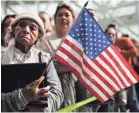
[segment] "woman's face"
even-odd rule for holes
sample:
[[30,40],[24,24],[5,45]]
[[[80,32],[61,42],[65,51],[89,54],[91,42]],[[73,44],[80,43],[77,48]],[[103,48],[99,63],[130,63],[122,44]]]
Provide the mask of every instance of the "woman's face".
[[94,11],[95,10],[90,9],[88,10],[91,15],[92,15],[96,22],[100,21],[99,20]]
[[109,27],[106,33],[112,42],[115,43],[116,38],[117,40],[116,32],[114,28],[110,27],[110,29]]
[[20,20],[16,26],[15,29],[15,38],[16,42],[23,44],[27,46],[33,45],[37,40],[39,33],[39,29],[37,24],[31,20],[25,20],[27,19],[23,20]]
[[45,30],[49,29],[50,25],[51,27],[50,19],[48,15],[44,13],[40,13],[39,16],[42,20],[44,25],[44,29],[47,29]]
[[72,14],[69,10],[65,8],[61,8],[58,12],[56,16],[55,25],[56,23],[56,29],[64,28],[64,29],[68,31],[71,26],[72,25],[74,20]]
[[5,36],[7,32],[11,29],[11,23],[16,19],[12,17],[10,17],[6,19],[4,23],[4,34],[3,35]]

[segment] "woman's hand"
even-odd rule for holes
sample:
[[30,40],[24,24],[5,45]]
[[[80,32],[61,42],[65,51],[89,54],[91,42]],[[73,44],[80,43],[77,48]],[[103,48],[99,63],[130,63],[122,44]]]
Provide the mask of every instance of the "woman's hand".
[[39,102],[41,104],[45,104],[48,102],[46,100],[42,100],[39,98],[43,98],[46,97],[50,94],[49,89],[50,91],[50,86],[45,87],[41,88],[39,88],[40,83],[44,80],[44,78],[46,77],[42,76],[37,80],[36,80],[33,82],[25,86],[25,87],[22,91],[22,92],[24,96],[28,102],[35,101]]

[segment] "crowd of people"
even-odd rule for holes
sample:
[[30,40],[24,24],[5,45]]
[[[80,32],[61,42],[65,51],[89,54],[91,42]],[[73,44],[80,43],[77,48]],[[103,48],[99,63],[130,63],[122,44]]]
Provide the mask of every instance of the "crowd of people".
[[[51,23],[51,19],[47,13],[43,11],[38,12],[38,14],[28,13],[23,13],[15,15],[7,15],[3,20],[1,24],[1,64],[12,64],[35,63],[39,63],[38,56],[41,52],[41,60],[47,64],[48,64],[50,59],[54,56],[55,52],[57,49],[63,38],[67,33],[70,28],[74,22],[76,18],[76,16],[72,7],[66,4],[61,4],[57,6],[54,16],[54,27]],[[64,108],[93,96],[82,84],[76,76],[54,58],[53,59],[48,66],[47,73],[47,82],[49,82],[49,86],[39,88],[40,83],[44,80],[45,76],[39,78],[33,82],[20,89],[18,89],[12,92],[6,93],[1,93],[1,112],[18,112],[22,111],[31,112],[54,112],[62,108]],[[137,90],[139,87],[139,82],[138,84],[133,85],[128,88],[121,90],[112,97],[106,102],[102,104],[102,103],[97,100],[83,106],[77,109],[73,110],[73,112],[119,112],[117,111],[126,112],[128,109],[132,112],[139,112],[139,90]],[[139,74],[139,45],[137,41],[130,38],[128,35],[119,37],[118,33],[118,29],[115,24],[111,24],[104,30],[107,36],[125,58],[129,64],[133,67],[135,71]],[[93,9],[88,9],[89,12],[99,25],[99,19],[96,15]],[[29,102],[36,101],[42,104],[48,104],[48,106],[41,107],[36,105],[30,105]],[[41,100],[42,97],[48,97],[47,101],[45,100]]]

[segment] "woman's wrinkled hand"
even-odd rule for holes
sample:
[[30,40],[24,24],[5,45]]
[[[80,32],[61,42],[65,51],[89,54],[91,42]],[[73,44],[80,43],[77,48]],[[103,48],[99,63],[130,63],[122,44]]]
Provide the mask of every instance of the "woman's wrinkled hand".
[[46,100],[42,100],[39,98],[43,98],[46,97],[50,94],[49,89],[50,91],[50,86],[45,87],[41,88],[39,88],[39,86],[44,79],[46,77],[42,76],[37,80],[36,80],[33,82],[25,86],[25,87],[22,91],[22,92],[24,96],[28,102],[35,101],[39,102],[41,104],[45,104],[48,102]]

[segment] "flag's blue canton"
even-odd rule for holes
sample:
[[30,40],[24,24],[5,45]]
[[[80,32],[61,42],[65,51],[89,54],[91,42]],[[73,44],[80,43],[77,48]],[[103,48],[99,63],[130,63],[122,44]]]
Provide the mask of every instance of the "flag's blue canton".
[[112,44],[111,43],[108,39],[105,34],[101,29],[96,22],[91,16],[87,10],[86,8],[82,13],[78,19],[75,24],[70,31],[68,35],[69,35],[75,39],[83,45],[84,51],[87,56],[91,59],[95,58],[103,51],[108,47]]

